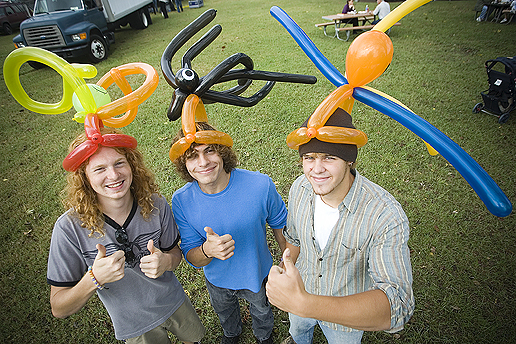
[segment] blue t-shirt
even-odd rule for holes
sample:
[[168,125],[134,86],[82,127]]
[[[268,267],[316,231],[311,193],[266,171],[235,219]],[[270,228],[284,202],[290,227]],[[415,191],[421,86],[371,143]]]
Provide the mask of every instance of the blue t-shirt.
[[283,201],[270,177],[260,173],[240,169],[236,169],[231,172],[230,180],[227,186],[222,192],[214,194],[207,194],[201,191],[197,181],[190,182],[175,192],[172,198],[172,210],[181,235],[181,248],[185,257],[190,250],[199,246],[206,240],[206,233],[203,227],[210,227],[219,235],[230,234],[235,242],[234,255],[226,260],[213,259],[209,264],[203,267],[205,275],[209,282],[218,287],[235,290],[246,289],[256,293],[260,290],[263,280],[267,276],[272,265],[272,258],[268,248],[266,237],[266,222],[272,229],[281,229],[286,225],[287,211]]

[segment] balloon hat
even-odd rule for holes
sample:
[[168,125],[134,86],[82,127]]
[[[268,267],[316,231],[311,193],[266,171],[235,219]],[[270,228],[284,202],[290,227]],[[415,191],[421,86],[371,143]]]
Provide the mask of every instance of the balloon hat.
[[169,157],[171,161],[174,161],[187,151],[191,144],[191,143],[195,142],[199,144],[220,144],[230,147],[234,144],[232,138],[227,134],[223,132],[211,130],[196,131],[196,127],[195,122],[208,122],[207,115],[203,104],[197,95],[191,93],[187,98],[183,107],[183,113],[181,117],[182,129],[184,136],[173,144],[169,152]]
[[[174,37],[163,53],[161,60],[161,66],[163,74],[168,83],[175,89],[167,115],[172,122],[181,117],[183,132],[185,136],[174,144],[169,153],[170,158],[173,162],[188,149],[192,143],[232,145],[232,140],[230,136],[219,131],[201,132],[196,132],[195,121],[207,121],[207,115],[203,104],[214,103],[218,102],[243,107],[252,107],[267,96],[277,81],[296,83],[313,84],[318,80],[313,76],[254,70],[254,64],[251,58],[243,53],[237,53],[225,59],[206,75],[200,78],[192,68],[192,60],[217,38],[223,29],[220,25],[216,25],[197,41],[182,57],[181,68],[174,74],[171,67],[171,61],[175,54],[189,39],[212,21],[216,15],[216,10],[210,9],[202,14]],[[238,96],[248,89],[253,80],[262,80],[267,81],[265,85],[253,95],[249,97]],[[215,91],[210,89],[214,84],[237,80],[237,85],[224,91]],[[242,69],[232,69],[240,64],[245,67]]]
[[[430,1],[431,0],[407,0],[380,21],[373,29],[358,36],[349,47],[346,57],[346,77],[340,73],[318,49],[302,29],[279,7],[273,6],[270,11],[273,17],[281,23],[325,77],[337,87],[317,108],[311,118],[311,123],[305,131],[295,131],[289,135],[287,144],[293,148],[298,147],[300,143],[308,139],[308,131],[313,127],[311,139],[316,131],[318,136],[327,118],[339,107],[350,113],[355,99],[394,119],[423,139],[431,155],[439,153],[454,166],[457,170],[472,187],[491,213],[500,217],[508,216],[512,211],[512,205],[508,198],[482,167],[458,145],[444,134],[425,120],[418,116],[402,103],[384,93],[365,85],[380,76],[391,62],[393,54],[393,46],[391,40],[384,32],[408,13]],[[337,142],[341,140],[337,133],[333,132],[327,137]]]
[[[100,129],[104,124],[112,127],[119,128],[127,125],[133,121],[137,113],[137,109],[156,89],[159,79],[158,74],[152,66],[144,63],[131,63],[113,68],[107,73],[94,85],[85,83],[84,78],[94,78],[98,72],[94,66],[85,64],[70,64],[55,54],[40,48],[32,47],[26,47],[15,50],[9,54],[4,63],[3,70],[5,83],[13,96],[21,105],[34,112],[45,114],[60,114],[70,110],[73,105],[78,112],[74,115],[74,120],[84,124],[85,130],[88,140],[75,148],[63,161],[63,167],[68,171],[74,171],[93,154],[97,151],[99,145],[110,147],[124,147],[135,148],[137,144],[136,139],[128,135],[116,134],[100,135]],[[34,61],[45,64],[60,74],[63,78],[63,97],[59,103],[49,104],[36,101],[30,98],[22,87],[19,76],[21,65],[28,61]],[[142,85],[133,92],[125,76],[134,74],[144,74],[146,78]],[[114,82],[124,93],[123,97],[112,102],[106,90]]]

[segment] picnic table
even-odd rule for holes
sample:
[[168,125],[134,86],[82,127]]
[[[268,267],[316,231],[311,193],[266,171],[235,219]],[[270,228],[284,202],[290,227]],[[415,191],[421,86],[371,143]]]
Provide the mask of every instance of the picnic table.
[[[322,16],[322,18],[328,21],[324,23],[315,24],[316,27],[322,27],[326,36],[330,36],[345,41],[349,40],[350,35],[352,31],[359,30],[368,30],[373,28],[375,26],[371,23],[375,18],[373,12],[369,11],[360,11],[356,13],[337,14]],[[353,19],[357,19],[359,23],[362,23],[358,26],[352,26],[351,23]],[[333,34],[327,32],[327,27],[331,27],[334,31]],[[341,32],[346,32],[346,36],[345,39],[340,36]],[[402,24],[399,22],[394,24],[397,26]]]
[[486,13],[493,13],[493,19],[490,21],[498,22],[496,23],[500,22],[503,11],[510,8],[510,3],[504,2],[505,3],[497,2],[493,2],[489,4],[488,5],[488,12]]

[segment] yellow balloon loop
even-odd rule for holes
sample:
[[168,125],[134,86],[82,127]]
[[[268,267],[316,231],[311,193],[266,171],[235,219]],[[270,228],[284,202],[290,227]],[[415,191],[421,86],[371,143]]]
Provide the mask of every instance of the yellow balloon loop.
[[[31,111],[43,114],[48,114],[52,115],[64,113],[72,108],[72,94],[79,88],[87,87],[81,75],[96,75],[96,68],[92,66],[87,67],[82,66],[77,69],[60,57],[46,50],[35,47],[26,47],[15,50],[8,55],[4,62],[3,68],[4,80],[9,90],[15,99],[23,106]],[[28,95],[21,84],[19,76],[19,71],[24,62],[35,61],[46,65],[53,69],[63,77],[63,96],[60,102],[56,103],[45,103],[33,100]]]

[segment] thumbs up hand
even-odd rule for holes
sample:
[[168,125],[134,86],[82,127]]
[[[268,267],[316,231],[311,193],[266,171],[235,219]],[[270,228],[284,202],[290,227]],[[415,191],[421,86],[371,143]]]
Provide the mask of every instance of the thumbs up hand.
[[154,246],[153,240],[149,240],[147,245],[147,249],[151,253],[141,258],[140,263],[140,269],[147,277],[156,279],[169,269],[168,268],[170,262],[169,259],[170,257]]
[[124,272],[125,258],[124,251],[120,250],[109,256],[106,256],[106,249],[102,244],[97,244],[96,247],[98,251],[94,262],[92,267],[92,271],[98,283],[102,285],[122,279],[124,276]]
[[211,258],[216,258],[222,260],[228,259],[234,255],[235,243],[230,234],[227,234],[220,236],[214,232],[212,228],[208,227],[203,228],[205,229],[207,239],[202,245],[202,249],[204,250],[204,254]]
[[287,248],[283,253],[283,268],[278,266],[272,266],[268,277],[268,281],[266,285],[266,293],[270,303],[283,310],[295,314],[299,314],[296,310],[297,306],[304,305],[304,298],[309,295],[306,291],[301,277],[291,258],[290,249]]

